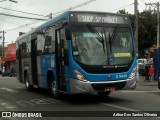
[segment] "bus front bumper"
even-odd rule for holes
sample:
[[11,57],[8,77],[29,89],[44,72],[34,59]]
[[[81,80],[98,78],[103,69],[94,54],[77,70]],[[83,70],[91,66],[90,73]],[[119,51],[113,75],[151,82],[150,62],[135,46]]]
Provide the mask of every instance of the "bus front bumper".
[[121,90],[132,89],[132,90],[136,88],[137,81],[136,77],[132,79],[121,80],[113,81],[94,82],[92,82],[86,81],[86,82],[75,79],[70,78],[69,80],[70,86],[70,93],[73,94],[90,93],[105,92],[106,89],[114,88],[116,90]]

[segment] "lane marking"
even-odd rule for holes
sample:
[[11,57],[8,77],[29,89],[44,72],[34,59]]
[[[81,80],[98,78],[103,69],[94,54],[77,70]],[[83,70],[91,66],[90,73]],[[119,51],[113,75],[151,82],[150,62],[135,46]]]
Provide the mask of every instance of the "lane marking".
[[16,106],[11,104],[8,102],[4,102],[2,103],[1,104],[1,105],[8,109],[12,109],[17,108]]
[[5,91],[13,93],[15,93],[20,92],[9,88],[0,88],[0,91]]
[[29,101],[16,101],[16,104],[21,105],[19,106],[25,107],[34,106],[36,104],[34,104]]
[[100,104],[104,104],[103,105],[116,108],[128,111],[141,111],[139,110],[133,109],[124,107],[111,104],[104,103],[100,103]]
[[24,100],[20,101],[16,101],[16,104],[21,105],[19,106],[25,107],[39,105],[46,105],[60,103],[60,101],[55,100],[51,98],[40,98],[36,99],[32,99],[27,101]]
[[123,91],[124,90],[118,92],[128,93],[132,92],[139,93],[146,93],[144,92],[151,93],[155,93],[160,92],[160,90],[147,91],[135,90],[125,90]]
[[20,89],[25,87],[20,86],[17,86],[18,87],[14,87],[19,89],[20,87]]

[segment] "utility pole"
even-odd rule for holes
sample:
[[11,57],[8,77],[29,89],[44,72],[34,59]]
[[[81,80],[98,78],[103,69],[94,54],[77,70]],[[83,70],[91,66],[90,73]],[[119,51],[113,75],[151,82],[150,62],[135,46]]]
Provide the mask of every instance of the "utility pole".
[[157,48],[159,48],[159,24],[160,26],[159,21],[160,23],[159,18],[159,2],[157,2]]
[[1,40],[2,38],[2,59],[4,56],[4,49],[5,45],[4,47],[5,39],[5,31],[0,31],[0,33],[2,33],[2,35],[0,37]]
[[138,4],[137,0],[134,0],[134,7],[135,21],[135,28],[134,35],[136,46],[136,54],[138,59]]
[[3,43],[2,48],[2,59],[4,56],[4,46],[5,48],[4,44],[5,40],[5,35],[4,37],[5,32],[3,30],[2,34],[3,32],[3,38],[2,36],[3,40],[2,45]]
[[[136,46],[136,53],[137,59],[139,58],[138,54],[139,56],[138,51],[138,4],[137,0],[134,0],[134,8],[135,20],[135,24],[134,35]],[[137,80],[139,80],[139,71],[138,73],[139,69],[137,64]]]

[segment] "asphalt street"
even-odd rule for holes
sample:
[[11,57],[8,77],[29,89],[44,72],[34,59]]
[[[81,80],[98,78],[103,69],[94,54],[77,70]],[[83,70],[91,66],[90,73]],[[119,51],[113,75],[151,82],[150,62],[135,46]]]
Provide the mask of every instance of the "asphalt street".
[[[160,106],[159,102],[160,98],[160,91],[157,85],[157,81],[148,82],[143,80],[144,76],[139,76],[138,82],[136,90],[126,90],[116,91],[112,93],[107,97],[103,99],[96,95],[78,95],[74,96],[64,95],[62,99],[54,99],[49,95],[47,90],[41,89],[35,90],[31,92],[26,91],[24,85],[18,82],[15,77],[0,77],[0,111],[10,111],[14,112],[16,111],[23,112],[27,111],[36,112],[42,112],[47,111],[50,117],[37,118],[10,118],[0,118],[3,120],[17,120],[22,119],[33,120],[37,119],[53,120],[103,120],[109,119],[112,120],[116,119],[121,120],[135,119],[150,120],[160,119],[160,118],[155,116],[153,117],[131,117],[119,116],[118,117],[114,116],[110,116],[110,114],[118,115],[118,113],[126,113],[130,116],[130,112],[136,112],[145,113],[147,110],[150,114],[155,112],[160,111]],[[58,116],[53,116],[56,115],[54,111],[58,111]],[[67,118],[67,114],[71,114]]]

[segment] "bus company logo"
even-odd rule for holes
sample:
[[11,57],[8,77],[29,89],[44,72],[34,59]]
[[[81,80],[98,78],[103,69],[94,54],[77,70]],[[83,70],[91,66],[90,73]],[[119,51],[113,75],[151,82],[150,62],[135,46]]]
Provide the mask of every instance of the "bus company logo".
[[42,117],[42,113],[36,112],[38,113],[34,112],[2,112],[1,117],[7,118],[11,118],[11,117],[15,118],[19,117],[17,118],[22,118],[24,117],[27,118],[25,117],[34,118]]
[[2,117],[12,117],[11,114],[11,112],[2,112]]
[[108,77],[108,80],[111,80],[112,76],[110,75],[108,75],[107,79]]

